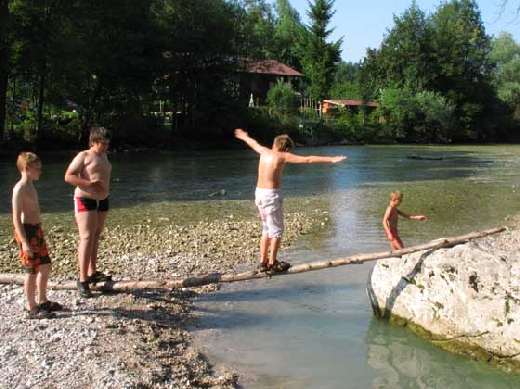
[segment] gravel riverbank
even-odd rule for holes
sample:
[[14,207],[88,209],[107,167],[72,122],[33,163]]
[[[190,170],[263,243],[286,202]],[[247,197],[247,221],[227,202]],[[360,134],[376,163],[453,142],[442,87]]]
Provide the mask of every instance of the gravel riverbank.
[[[131,294],[96,295],[92,300],[79,299],[75,291],[49,291],[49,297],[64,304],[67,309],[52,320],[26,320],[23,311],[23,289],[17,286],[0,285],[0,308],[5,318],[0,323],[0,387],[51,387],[55,388],[90,387],[128,388],[133,387],[176,388],[203,387],[236,387],[236,377],[228,370],[214,371],[206,359],[193,347],[191,336],[186,329],[191,319],[191,297],[219,286],[168,292],[138,292]],[[138,279],[163,278],[234,270],[238,266],[256,266],[260,226],[253,214],[239,217],[228,216],[220,220],[200,220],[191,224],[178,225],[171,223],[167,216],[160,216],[154,219],[143,218],[139,223],[118,223],[125,218],[117,217],[107,226],[100,249],[100,268],[118,278]],[[76,272],[75,256],[77,233],[65,223],[45,223],[48,244],[53,258],[53,279],[74,279]],[[327,213],[318,208],[309,207],[305,212],[288,212],[286,216],[285,246],[292,244],[299,236],[327,224]],[[19,272],[17,249],[7,233],[0,236],[0,272]]]

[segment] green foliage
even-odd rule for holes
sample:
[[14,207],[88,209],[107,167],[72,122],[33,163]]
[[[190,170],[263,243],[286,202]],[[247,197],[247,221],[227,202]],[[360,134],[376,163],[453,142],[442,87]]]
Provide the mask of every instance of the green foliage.
[[342,39],[331,43],[327,41],[333,30],[329,28],[330,21],[334,14],[333,8],[334,4],[334,0],[315,0],[310,6],[308,13],[311,23],[308,29],[308,33],[303,44],[305,48],[302,60],[304,74],[309,83],[308,88],[308,93],[310,97],[320,100],[328,96],[333,80],[336,69],[335,64],[340,60],[340,51]]
[[360,82],[360,72],[361,64],[355,64],[343,62],[340,62],[337,66],[336,72],[334,76],[334,80],[329,93],[329,97],[333,99],[364,99],[364,95],[363,88]]
[[299,13],[290,5],[289,0],[277,0],[275,5],[276,13],[276,19],[274,29],[274,45],[272,57],[296,69],[301,70],[302,66],[301,59],[303,55],[304,48],[302,42],[304,42],[307,31],[301,22]]
[[[170,135],[209,139],[208,133],[221,138],[232,123],[237,126],[249,121],[274,131],[293,131],[314,141],[336,139],[360,141],[453,141],[510,139],[520,124],[520,45],[507,33],[492,40],[486,33],[475,0],[447,0],[428,16],[414,3],[400,15],[394,16],[394,23],[378,49],[369,49],[364,62],[356,64],[340,62],[341,40],[331,41],[331,19],[334,14],[335,0],[311,0],[308,7],[309,25],[305,25],[289,0],[200,0],[194,1],[160,0],[66,1],[0,0],[0,141],[6,121],[9,135],[21,141],[72,144],[84,138],[89,125],[96,124],[111,126],[116,134],[116,143],[166,142]],[[292,87],[279,82],[268,93],[269,110],[247,110],[240,100],[241,91],[236,82],[237,66],[244,59],[276,59],[305,73],[302,93],[316,101],[326,98],[359,99],[378,99],[381,105],[377,111],[343,111],[333,118],[320,118],[315,111],[297,112],[299,101]]]
[[415,125],[416,136],[420,139],[431,142],[444,142],[449,141],[449,130],[453,128],[454,122],[454,106],[447,99],[437,92],[423,90],[417,93],[415,96],[419,117]]
[[[378,50],[369,50],[361,70],[360,82],[371,97],[376,97],[381,89],[385,89],[382,99],[387,105],[385,115],[398,138],[419,137],[461,140],[471,138],[484,139],[490,136],[493,132],[487,124],[485,118],[495,115],[494,109],[495,91],[492,85],[493,62],[490,57],[491,40],[485,31],[476,2],[472,0],[451,0],[441,4],[436,11],[427,17],[417,6],[415,2],[401,15],[394,18],[394,24]],[[450,123],[427,107],[417,107],[419,101],[432,101],[440,111],[449,113]],[[436,128],[449,128],[449,134],[443,134],[437,130],[434,137],[427,136]],[[400,97],[396,90],[405,92]],[[414,125],[414,120],[423,123]],[[418,127],[425,127],[420,132]]]
[[431,30],[424,13],[418,7],[415,2],[400,16],[394,16],[394,25],[383,41],[379,50],[375,54],[367,57],[367,69],[369,77],[373,77],[378,88],[393,85],[410,88],[414,91],[427,87],[432,77],[431,60]]
[[503,33],[494,39],[492,43],[491,60],[497,65],[494,74],[494,84],[497,89],[497,94],[500,99],[507,104],[513,113],[515,119],[520,121],[520,45],[513,38],[511,34]]
[[454,107],[448,100],[438,93],[431,91],[422,91],[415,93],[409,88],[389,87],[381,90],[379,113],[382,117],[388,130],[387,134],[393,138],[397,139],[427,142],[444,142],[449,141],[449,131],[453,125],[453,117]]
[[267,95],[267,103],[271,110],[284,113],[296,112],[299,103],[299,99],[290,83],[287,83],[282,80],[278,80],[276,84],[272,86]]

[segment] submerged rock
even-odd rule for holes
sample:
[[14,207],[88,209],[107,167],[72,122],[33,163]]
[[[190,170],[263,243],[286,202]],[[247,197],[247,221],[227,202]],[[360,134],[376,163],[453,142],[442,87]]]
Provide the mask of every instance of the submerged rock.
[[408,327],[441,348],[477,359],[482,359],[510,371],[520,371],[520,250],[520,232],[510,231],[498,237],[468,243],[447,249],[419,252],[398,258],[381,259],[370,273],[367,290],[375,314],[394,323]]

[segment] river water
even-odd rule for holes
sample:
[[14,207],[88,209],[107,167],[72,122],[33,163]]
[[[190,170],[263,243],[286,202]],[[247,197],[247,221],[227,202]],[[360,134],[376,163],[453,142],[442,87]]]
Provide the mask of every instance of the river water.
[[[219,291],[199,298],[196,303],[197,320],[193,330],[212,362],[235,366],[242,376],[242,383],[246,388],[520,388],[520,377],[508,375],[486,365],[441,351],[404,329],[394,327],[373,318],[365,292],[367,276],[372,263],[290,276],[223,286]],[[347,163],[336,165],[287,166],[284,180],[284,195],[297,205],[300,199],[317,196],[328,212],[329,223],[317,233],[304,236],[291,248],[281,252],[282,259],[295,263],[343,256],[387,248],[380,222],[391,190],[400,190],[405,194],[401,209],[411,213],[423,213],[429,216],[429,222],[401,221],[400,234],[407,245],[498,225],[509,215],[520,214],[520,146],[365,146],[361,147],[333,147],[297,150],[304,154],[346,154],[349,158]],[[225,200],[253,199],[257,157],[250,151],[214,152],[174,153],[169,152],[119,153],[110,156],[114,164],[111,220],[136,220],[154,213],[161,215],[182,201],[184,212],[176,222],[181,223],[205,214],[207,200],[222,202],[222,196],[209,196],[225,188]],[[72,189],[63,183],[63,172],[72,155],[44,156],[44,174],[38,186],[45,221],[65,219],[72,224],[71,203]],[[0,235],[9,235],[9,190],[18,177],[12,161],[0,161]],[[443,159],[421,160],[406,158],[413,155]]]

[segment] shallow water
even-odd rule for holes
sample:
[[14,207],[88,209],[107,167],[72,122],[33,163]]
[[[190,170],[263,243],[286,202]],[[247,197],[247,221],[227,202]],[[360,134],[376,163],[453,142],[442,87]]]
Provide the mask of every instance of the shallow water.
[[[336,388],[392,387],[421,388],[443,387],[506,388],[520,387],[520,377],[507,375],[484,364],[449,354],[434,347],[405,330],[374,320],[364,290],[370,264],[224,286],[219,292],[202,297],[196,305],[200,318],[195,329],[212,360],[237,366],[244,373],[246,387],[298,388],[303,387]],[[401,236],[407,245],[501,224],[506,216],[520,214],[520,146],[460,146],[446,147],[378,146],[305,149],[301,153],[346,154],[350,159],[342,165],[288,166],[284,183],[284,192],[291,208],[308,207],[307,196],[318,196],[320,207],[328,210],[330,222],[322,232],[302,237],[292,249],[282,253],[282,258],[294,262],[332,258],[387,248],[381,225],[381,219],[391,190],[401,190],[405,195],[401,210],[428,214],[430,220],[424,223],[408,221],[400,222]],[[113,163],[112,212],[108,222],[137,223],[144,218],[158,220],[165,215],[174,223],[183,224],[206,218],[222,218],[230,213],[251,215],[257,160],[253,152],[242,151],[179,153],[168,152],[115,154],[110,156]],[[44,174],[38,186],[45,222],[61,219],[72,223],[72,189],[63,182],[64,170],[72,155],[43,156]],[[18,177],[12,161],[0,161],[0,235],[10,235],[9,219],[10,189]],[[412,160],[407,155],[442,156],[442,160]],[[222,189],[226,190],[226,196],[212,195]],[[228,199],[245,201],[227,203]]]
[[[201,319],[196,325],[196,330],[206,347],[206,352],[216,361],[235,366],[244,374],[243,386],[255,388],[469,388],[520,388],[520,376],[508,375],[485,364],[447,353],[424,341],[405,329],[393,327],[374,319],[365,292],[367,276],[372,263],[298,275],[225,286],[219,291],[200,299],[197,304]],[[345,167],[320,167],[319,174],[311,167],[309,185],[316,184],[315,191],[328,200],[331,227],[320,235],[304,238],[292,249],[281,255],[292,263],[345,256],[353,253],[374,251],[386,248],[380,220],[385,208],[389,191],[399,189],[406,194],[401,208],[406,211],[428,214],[430,220],[426,223],[407,221],[401,223],[401,234],[406,244],[411,244],[501,224],[507,215],[517,214],[520,209],[519,183],[520,147],[373,147],[326,151],[347,153],[351,159]],[[405,155],[418,154],[444,157],[439,161],[409,160]]]

